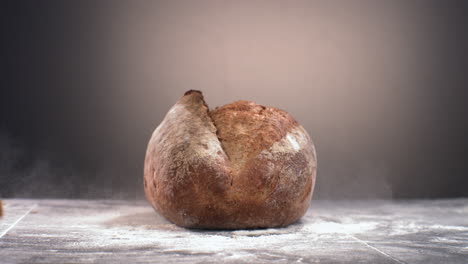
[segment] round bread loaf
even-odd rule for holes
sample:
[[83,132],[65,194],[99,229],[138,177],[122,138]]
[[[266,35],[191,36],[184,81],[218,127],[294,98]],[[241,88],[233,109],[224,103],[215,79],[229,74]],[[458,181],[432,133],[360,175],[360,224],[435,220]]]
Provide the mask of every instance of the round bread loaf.
[[308,209],[314,188],[317,162],[314,146],[306,130],[286,112],[276,108],[263,106],[247,101],[238,101],[210,111],[200,91],[190,90],[171,108],[150,139],[147,150],[144,169],[144,186],[146,198],[156,211],[170,221],[182,227],[210,229],[245,229],[287,226],[301,218]]

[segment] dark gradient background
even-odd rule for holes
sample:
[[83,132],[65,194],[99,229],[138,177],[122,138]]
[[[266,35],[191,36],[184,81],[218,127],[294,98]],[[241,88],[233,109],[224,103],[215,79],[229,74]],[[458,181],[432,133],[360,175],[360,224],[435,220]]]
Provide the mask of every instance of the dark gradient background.
[[468,84],[468,1],[344,1],[9,1],[0,1],[1,36],[0,151],[0,197],[143,198],[142,169],[146,146],[152,132],[178,98],[188,89],[202,90],[210,108],[243,99],[286,110],[301,122],[315,141],[319,162],[315,199],[377,198],[432,198],[468,196],[468,128],[466,101]]

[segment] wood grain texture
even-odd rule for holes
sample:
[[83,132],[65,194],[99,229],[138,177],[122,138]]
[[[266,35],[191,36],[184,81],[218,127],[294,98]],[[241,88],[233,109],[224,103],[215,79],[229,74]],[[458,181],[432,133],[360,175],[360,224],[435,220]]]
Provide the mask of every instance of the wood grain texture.
[[438,263],[466,264],[468,252],[468,199],[443,200],[385,201],[314,201],[311,208],[300,222],[284,228],[226,231],[205,231],[189,230],[175,226],[153,212],[152,208],[144,201],[96,201],[74,200],[7,200],[5,202],[5,215],[0,221],[1,226],[13,223],[36,203],[36,208],[28,214],[0,239],[0,264],[30,263],[187,263],[397,263],[425,264]]

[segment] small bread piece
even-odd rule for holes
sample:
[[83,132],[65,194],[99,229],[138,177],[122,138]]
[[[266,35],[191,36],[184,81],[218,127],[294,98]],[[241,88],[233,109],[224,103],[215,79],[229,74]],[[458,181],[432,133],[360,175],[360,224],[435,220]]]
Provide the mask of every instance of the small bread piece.
[[4,216],[3,215],[3,204],[1,199],[0,201],[0,217]]
[[156,211],[175,224],[189,228],[222,229],[243,229],[287,226],[301,218],[308,209],[312,195],[315,182],[317,161],[313,144],[305,129],[286,112],[276,108],[261,106],[249,101],[238,101],[210,111],[201,92],[192,90],[187,92],[169,111],[164,119],[154,132],[149,142],[145,160],[144,173],[144,186],[146,198]]

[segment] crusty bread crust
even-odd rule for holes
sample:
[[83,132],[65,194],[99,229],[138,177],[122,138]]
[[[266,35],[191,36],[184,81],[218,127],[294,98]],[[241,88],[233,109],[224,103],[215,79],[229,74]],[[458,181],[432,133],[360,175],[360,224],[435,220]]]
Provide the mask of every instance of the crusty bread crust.
[[157,211],[169,220],[180,226],[191,228],[226,229],[279,227],[288,225],[298,220],[306,211],[309,205],[315,183],[316,167],[316,155],[312,142],[304,128],[285,112],[276,108],[260,106],[252,102],[240,101],[209,111],[201,92],[192,90],[187,92],[170,110],[162,122],[154,132],[148,145],[144,170],[144,186],[147,199]]

